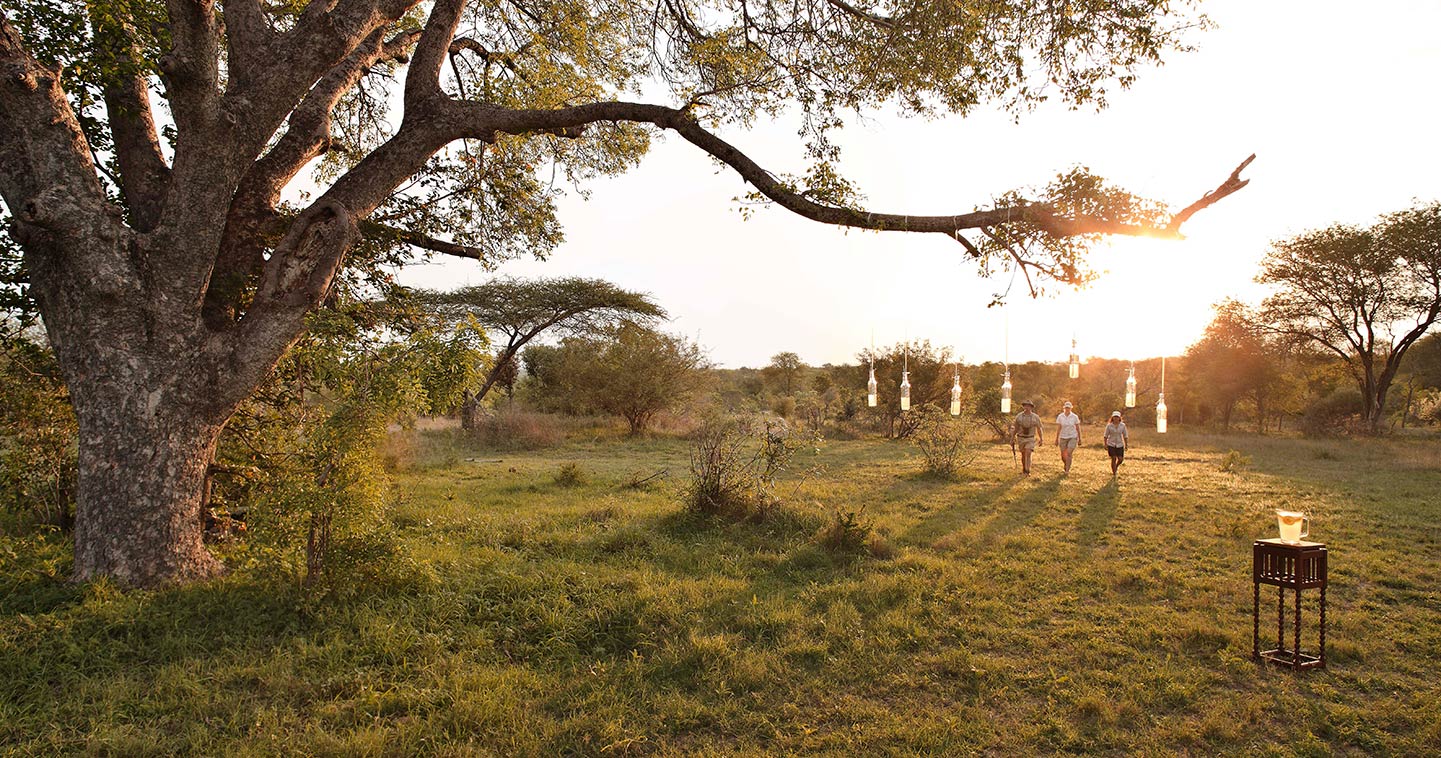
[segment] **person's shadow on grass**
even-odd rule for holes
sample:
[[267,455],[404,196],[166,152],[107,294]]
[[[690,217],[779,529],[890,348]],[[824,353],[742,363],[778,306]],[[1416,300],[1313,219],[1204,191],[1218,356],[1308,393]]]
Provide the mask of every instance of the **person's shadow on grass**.
[[1035,487],[1018,495],[1015,499],[1002,505],[986,524],[976,539],[976,550],[983,550],[999,539],[1029,524],[1039,516],[1058,493],[1064,476],[1058,473],[1049,478],[1037,481]]
[[1093,494],[1083,508],[1080,516],[1077,533],[1078,546],[1083,554],[1088,553],[1101,541],[1114,519],[1120,500],[1119,480],[1112,478],[1108,483]]

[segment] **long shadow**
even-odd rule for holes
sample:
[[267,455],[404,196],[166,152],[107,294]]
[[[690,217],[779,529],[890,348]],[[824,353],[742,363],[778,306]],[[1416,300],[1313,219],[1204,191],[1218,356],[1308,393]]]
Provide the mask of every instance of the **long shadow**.
[[1046,480],[1039,482],[1035,488],[1024,493],[1013,501],[1003,510],[999,511],[988,521],[976,540],[976,550],[984,550],[997,540],[1033,521],[1055,497],[1059,490],[1063,477],[1059,473]]
[[932,544],[939,539],[974,523],[989,506],[999,500],[1018,483],[1013,479],[974,493],[969,492],[951,506],[929,514],[913,525],[898,537],[897,541],[904,544]]
[[1077,540],[1082,554],[1089,553],[1100,541],[1114,519],[1120,500],[1119,482],[1114,477],[1110,482],[1094,493],[1084,506],[1079,520]]

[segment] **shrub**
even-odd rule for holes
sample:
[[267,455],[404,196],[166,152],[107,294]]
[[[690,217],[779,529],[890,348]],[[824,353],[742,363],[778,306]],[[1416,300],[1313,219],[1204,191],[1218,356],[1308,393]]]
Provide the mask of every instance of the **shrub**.
[[574,487],[584,485],[587,480],[587,476],[584,470],[575,462],[569,462],[562,465],[553,478],[554,483],[558,486],[565,487]]
[[804,446],[815,446],[820,442],[819,434],[801,432],[783,420],[741,421],[727,419],[708,423],[697,433],[691,456],[691,479],[685,494],[687,509],[693,512],[739,519],[763,520],[781,504],[774,491],[778,474],[788,468],[795,454]]
[[74,485],[77,474],[77,426],[67,391],[52,352],[45,346],[21,337],[4,341],[0,358],[0,442],[0,509],[23,514],[39,523],[69,528],[74,516]]
[[1302,429],[1305,434],[1312,436],[1345,433],[1356,425],[1362,409],[1363,403],[1360,391],[1354,388],[1340,388],[1312,402],[1305,410],[1302,421]]
[[1235,450],[1229,450],[1222,458],[1218,466],[1218,470],[1223,473],[1235,474],[1239,473],[1250,465],[1252,461],[1251,457],[1243,454]]
[[[390,425],[453,405],[471,382],[485,341],[483,335],[449,331],[435,332],[418,323],[407,323],[403,340],[372,324],[373,303],[358,303],[310,315],[308,335],[282,360],[270,382],[240,408],[228,424],[218,450],[219,465],[232,474],[215,480],[210,504],[218,510],[244,514],[249,538],[245,553],[261,570],[277,571],[319,597],[405,584],[426,576],[428,571],[406,555],[388,513],[395,499],[385,468],[387,458],[383,446]],[[397,454],[389,463],[400,466],[404,456]]]
[[852,511],[832,510],[830,519],[816,535],[816,544],[833,554],[848,555],[859,555],[866,551],[874,534],[873,523],[862,518],[866,506],[862,506],[859,510]]
[[506,409],[484,416],[478,423],[472,434],[474,440],[487,447],[506,450],[532,450],[558,445],[564,440],[565,432],[560,420],[549,414]]
[[909,438],[921,451],[925,460],[925,470],[928,475],[946,478],[953,477],[959,468],[971,464],[977,452],[968,435],[969,417],[964,411],[959,417],[951,418],[947,412],[934,405],[927,404],[912,410],[914,430]]

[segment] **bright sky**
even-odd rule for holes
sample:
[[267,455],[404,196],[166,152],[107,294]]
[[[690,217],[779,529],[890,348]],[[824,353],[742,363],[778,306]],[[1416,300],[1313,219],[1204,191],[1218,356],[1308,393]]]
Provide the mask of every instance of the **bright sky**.
[[[999,112],[929,122],[877,116],[846,131],[844,167],[877,212],[962,213],[1011,188],[1040,185],[1077,163],[1133,192],[1182,208],[1216,186],[1252,151],[1259,156],[1244,174],[1251,186],[1192,218],[1181,242],[1122,239],[1096,252],[1091,265],[1104,273],[1091,288],[1031,300],[1018,280],[1005,309],[984,307],[1009,278],[980,279],[958,244],[937,236],[847,231],[807,221],[773,206],[743,221],[733,200],[748,190],[738,177],[674,136],[656,146],[641,167],[622,177],[591,184],[592,198],[567,197],[560,206],[568,240],[546,261],[509,262],[500,272],[520,276],[589,275],[652,294],[675,317],[667,328],[699,338],[715,362],[728,367],[765,365],[776,352],[793,351],[810,364],[852,361],[857,350],[912,338],[954,347],[967,362],[1006,359],[1005,322],[1009,322],[1009,360],[1064,361],[1074,333],[1082,356],[1141,358],[1182,353],[1210,321],[1212,303],[1230,295],[1255,302],[1263,292],[1251,281],[1269,242],[1337,222],[1369,224],[1380,214],[1441,197],[1441,149],[1435,139],[1441,108],[1434,97],[1441,68],[1441,4],[1433,0],[1379,0],[1362,6],[1335,0],[1209,0],[1201,5],[1218,27],[1195,36],[1195,53],[1173,55],[1164,67],[1143,73],[1132,90],[1114,93],[1104,112],[1042,109],[1015,123]],[[791,123],[723,135],[777,173],[801,169],[801,147]],[[483,281],[490,275],[473,262],[448,260],[407,270],[405,283],[442,288]]]

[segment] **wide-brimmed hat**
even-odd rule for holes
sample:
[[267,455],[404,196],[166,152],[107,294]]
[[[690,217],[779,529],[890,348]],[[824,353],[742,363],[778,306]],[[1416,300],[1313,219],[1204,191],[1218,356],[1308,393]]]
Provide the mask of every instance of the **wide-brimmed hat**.
[[1063,403],[1063,409],[1069,409],[1073,408],[1073,404],[1069,401],[1067,401]]
[[1019,403],[1023,406],[1030,406],[1034,407],[1035,403],[1030,400],[1024,400]]
[[1121,411],[1117,410],[1112,412],[1111,417],[1114,418],[1118,417],[1122,417],[1122,415]]

